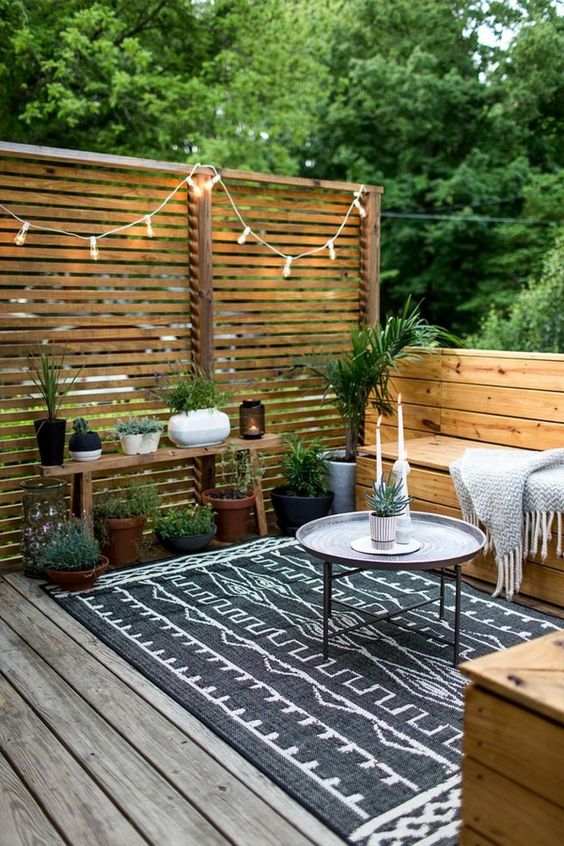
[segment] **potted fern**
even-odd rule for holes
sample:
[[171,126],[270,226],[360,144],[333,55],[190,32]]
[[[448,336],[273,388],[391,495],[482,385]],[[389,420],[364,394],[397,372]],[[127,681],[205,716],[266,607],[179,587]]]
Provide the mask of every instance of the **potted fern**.
[[190,365],[180,370],[162,374],[157,377],[157,386],[153,392],[168,407],[172,414],[168,423],[168,439],[177,446],[184,448],[216,444],[225,440],[230,435],[230,421],[228,416],[217,407],[226,401],[227,395],[219,390],[213,379],[200,368],[194,365]]
[[327,478],[327,462],[321,442],[317,438],[307,443],[294,435],[287,438],[285,442],[285,449],[281,462],[281,467],[285,481],[284,485],[274,488],[270,493],[279,528],[287,535],[293,535],[299,527],[312,520],[326,516],[329,512],[334,494],[328,489]]
[[[63,400],[75,383],[82,368],[72,371],[64,369],[65,359],[64,354],[59,355],[46,353],[28,354],[28,371],[39,396],[45,404],[47,416],[42,419],[34,420],[34,428],[42,466],[62,465],[64,458],[66,420],[57,416]],[[33,394],[31,399],[37,399],[37,395]]]
[[95,533],[102,545],[102,552],[108,557],[111,568],[116,568],[138,561],[145,525],[157,515],[160,502],[159,494],[153,486],[136,483],[117,491],[106,491],[94,506],[94,525]]
[[101,456],[102,450],[102,446],[100,438],[98,434],[90,429],[87,420],[82,417],[73,419],[73,433],[70,437],[69,442],[69,452],[73,460],[80,461],[92,461],[97,459]]
[[215,512],[217,528],[217,539],[224,542],[236,542],[241,540],[246,536],[249,517],[256,500],[254,489],[256,483],[263,472],[262,466],[258,470],[251,465],[249,452],[240,450],[233,446],[228,448],[222,455],[220,472],[222,483],[221,487],[205,490],[202,495],[204,503],[210,503]]
[[101,554],[99,541],[88,534],[82,524],[75,522],[66,522],[54,530],[49,540],[41,550],[40,560],[49,579],[65,590],[74,591],[90,588],[101,574],[108,568],[108,558]]
[[386,483],[383,478],[379,483],[374,483],[373,492],[366,494],[366,501],[370,509],[369,519],[371,540],[376,549],[385,550],[392,549],[395,543],[396,527],[396,518],[403,513],[411,501],[413,497],[405,497],[403,493],[403,483],[401,479],[396,479],[391,472]]
[[379,413],[391,413],[393,409],[390,400],[390,377],[402,360],[416,357],[439,343],[463,343],[443,328],[429,324],[421,315],[419,304],[413,305],[409,297],[399,315],[389,317],[383,325],[377,324],[353,329],[350,334],[350,349],[341,356],[309,356],[298,361],[296,366],[305,368],[322,379],[324,395],[336,408],[342,419],[345,432],[345,448],[329,454],[329,486],[334,492],[333,513],[355,511],[355,488],[356,460],[366,408],[371,401]]
[[209,504],[204,505],[195,504],[184,507],[172,508],[160,515],[155,524],[155,533],[160,542],[168,549],[173,552],[187,554],[201,551],[208,545],[215,535],[217,530],[215,525],[213,507]]

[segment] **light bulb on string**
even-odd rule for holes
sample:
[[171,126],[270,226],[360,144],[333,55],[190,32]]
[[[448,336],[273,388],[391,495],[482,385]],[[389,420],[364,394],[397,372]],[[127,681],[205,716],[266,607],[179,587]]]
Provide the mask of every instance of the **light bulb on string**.
[[203,193],[200,185],[196,183],[192,176],[188,175],[185,180],[188,185],[192,190],[195,196],[199,197]]
[[206,190],[211,191],[215,184],[221,180],[221,175],[216,173],[216,174],[205,183]]
[[360,217],[365,219],[366,215],[366,211],[364,207],[362,205],[358,196],[354,200],[353,204],[357,209]]
[[333,262],[336,258],[336,252],[333,240],[329,240],[326,245],[329,252],[329,257]]
[[26,239],[27,233],[30,227],[30,222],[25,221],[19,231],[15,237],[15,243],[19,246],[23,245]]
[[292,257],[287,255],[283,270],[283,277],[288,279],[291,275]]
[[97,238],[94,236],[90,236],[90,255],[92,259],[97,261],[99,258],[99,250],[97,244]]
[[251,229],[249,226],[245,226],[244,230],[237,240],[238,244],[242,245],[246,243],[247,238],[251,233]]
[[144,216],[144,220],[147,228],[147,237],[152,238],[154,237],[154,231],[152,226],[152,222],[151,215],[148,214]]

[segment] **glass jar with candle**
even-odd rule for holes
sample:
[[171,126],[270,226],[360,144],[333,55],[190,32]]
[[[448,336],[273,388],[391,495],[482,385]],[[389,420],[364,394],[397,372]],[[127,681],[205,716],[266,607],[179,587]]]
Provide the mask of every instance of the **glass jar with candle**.
[[260,400],[244,400],[239,407],[240,435],[245,439],[259,439],[265,434],[265,408],[263,404]]
[[43,577],[44,571],[39,559],[42,548],[50,538],[54,530],[67,520],[67,509],[65,499],[65,493],[66,481],[54,479],[30,479],[20,482],[20,486],[23,490],[22,509],[22,532],[20,548],[22,556],[25,575],[33,577]]

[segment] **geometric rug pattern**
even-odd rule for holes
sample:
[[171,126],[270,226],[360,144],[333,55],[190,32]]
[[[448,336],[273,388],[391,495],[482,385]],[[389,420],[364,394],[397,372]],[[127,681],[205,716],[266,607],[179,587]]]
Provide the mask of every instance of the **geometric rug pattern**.
[[[451,846],[457,842],[464,679],[452,664],[454,586],[446,582],[446,620],[438,620],[436,604],[409,612],[402,620],[407,630],[387,621],[331,641],[329,661],[322,660],[322,565],[310,557],[293,538],[263,538],[238,546],[110,573],[87,592],[72,594],[48,588],[54,599],[123,657],[241,753],[348,842],[362,846]],[[531,639],[562,627],[560,621],[463,586],[460,661]],[[435,593],[438,579],[429,573],[367,571],[334,582],[333,597],[374,613],[404,605],[412,593],[422,597]],[[360,613],[334,610],[335,625],[351,625],[362,620]],[[425,632],[443,639],[438,643],[425,636]]]

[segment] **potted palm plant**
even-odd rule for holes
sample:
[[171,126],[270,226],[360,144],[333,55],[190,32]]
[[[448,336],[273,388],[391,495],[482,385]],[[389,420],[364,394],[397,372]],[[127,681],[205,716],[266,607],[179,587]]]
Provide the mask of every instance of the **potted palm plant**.
[[57,528],[41,551],[41,563],[49,579],[65,590],[74,591],[90,588],[101,574],[108,568],[108,559],[100,553],[100,545],[98,540],[88,534],[82,524],[75,522],[66,522]]
[[169,409],[172,414],[168,423],[168,437],[176,446],[186,448],[221,443],[230,435],[230,423],[228,415],[218,409],[226,400],[228,395],[219,391],[213,379],[200,368],[195,365],[189,365],[181,369],[158,375],[156,388],[154,392]]
[[94,506],[94,523],[95,533],[102,545],[102,551],[109,559],[110,567],[116,568],[135,562],[139,556],[144,528],[157,515],[160,502],[159,494],[153,486],[136,483],[118,491],[106,491]]
[[261,466],[258,470],[253,469],[248,451],[237,450],[236,447],[230,447],[223,453],[221,463],[221,471],[222,487],[205,490],[202,495],[204,502],[211,504],[215,512],[217,528],[217,539],[226,542],[234,542],[242,540],[246,536],[248,522],[251,511],[255,503],[254,487],[263,471]]
[[204,505],[195,504],[181,508],[171,508],[165,513],[160,515],[155,524],[155,533],[160,542],[168,549],[173,552],[188,554],[201,551],[208,545],[215,535],[217,530],[215,525],[213,507],[209,504]]
[[328,489],[327,478],[327,462],[321,442],[317,439],[306,443],[295,435],[286,438],[284,453],[280,464],[286,483],[271,490],[271,499],[279,527],[285,534],[293,535],[299,527],[312,520],[326,516],[329,512],[334,494]]
[[[65,360],[64,354],[59,355],[40,352],[39,354],[29,354],[28,359],[28,371],[40,397],[45,404],[47,417],[33,422],[42,466],[62,465],[64,458],[66,420],[57,417],[62,401],[71,389],[81,372],[81,368],[74,371],[66,370],[64,366]],[[37,397],[32,395],[33,400]]]
[[355,490],[356,460],[366,408],[371,401],[379,413],[391,413],[390,390],[390,377],[401,361],[421,355],[425,350],[441,343],[462,345],[461,341],[446,330],[428,323],[421,315],[419,304],[412,304],[409,297],[399,315],[389,317],[384,325],[377,324],[353,329],[350,334],[351,348],[341,356],[311,356],[298,361],[297,366],[305,368],[322,379],[325,397],[334,404],[342,419],[345,432],[345,448],[329,455],[329,487],[334,491],[333,512],[338,513],[355,510]]
[[374,483],[373,492],[366,494],[366,502],[371,510],[369,515],[370,531],[372,543],[376,549],[385,550],[394,548],[396,529],[396,518],[403,513],[411,501],[413,497],[405,497],[403,491],[403,484],[401,479],[392,480],[392,472],[389,477],[386,483],[383,478],[378,484]]
[[102,450],[102,446],[100,438],[98,434],[90,429],[87,420],[82,417],[73,420],[73,433],[70,437],[69,442],[69,452],[73,460],[80,461],[92,461],[97,459],[101,456]]
[[141,417],[131,417],[127,420],[117,422],[112,433],[113,438],[119,439],[124,454],[129,455],[155,453],[158,447],[163,427],[162,422],[155,418]]

